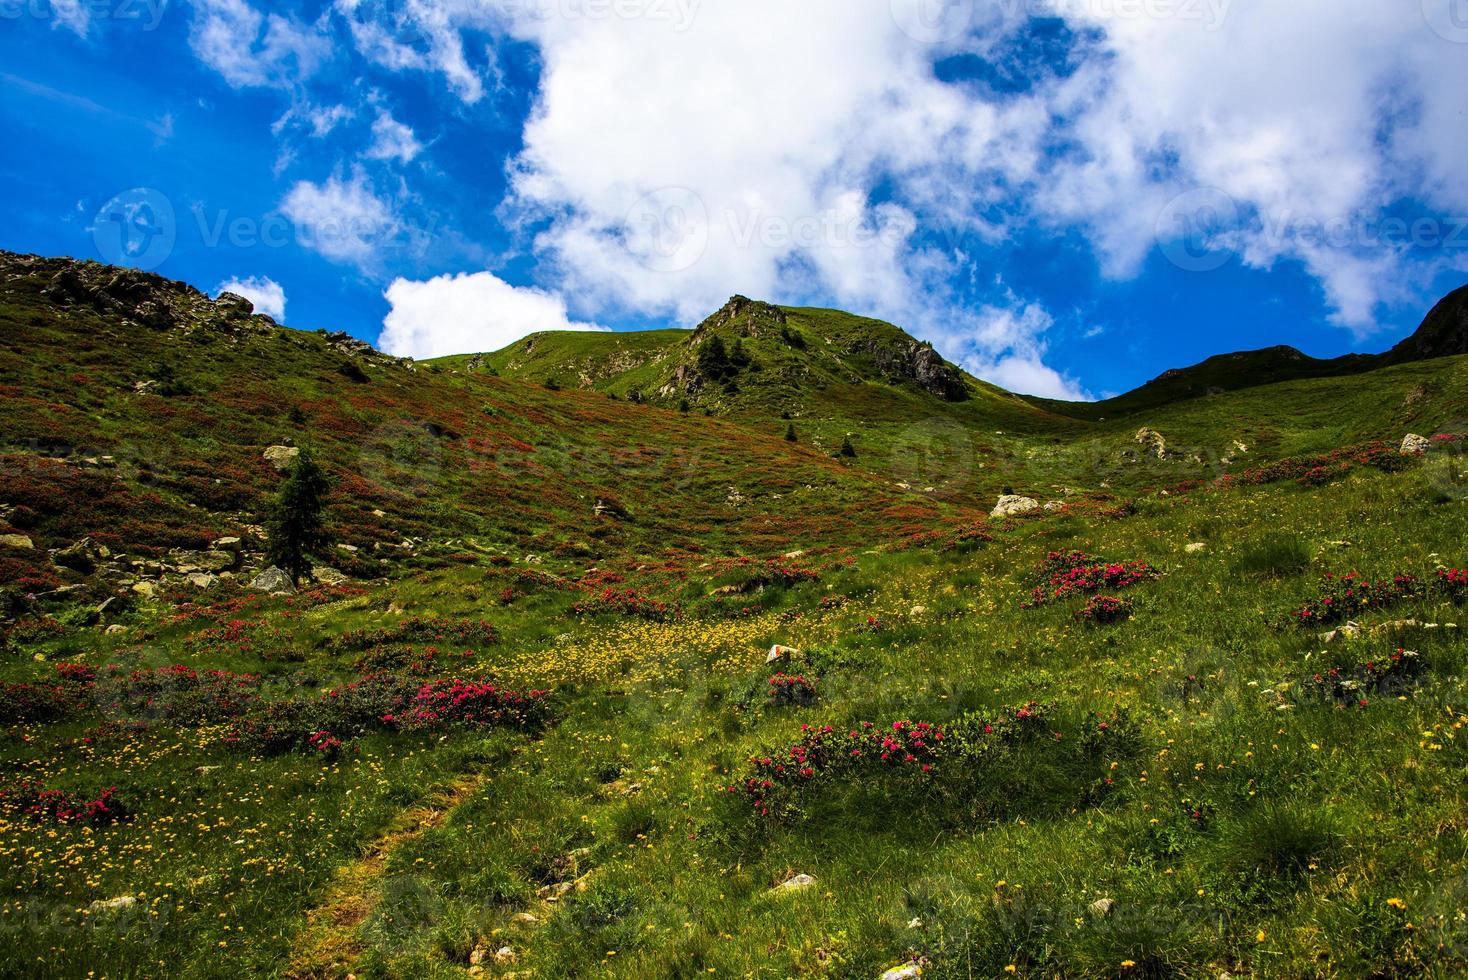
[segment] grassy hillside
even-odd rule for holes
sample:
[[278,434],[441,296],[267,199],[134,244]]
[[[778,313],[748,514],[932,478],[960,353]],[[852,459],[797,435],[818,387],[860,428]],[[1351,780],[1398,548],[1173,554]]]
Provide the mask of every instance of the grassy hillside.
[[[823,311],[779,310],[807,346],[791,346],[758,303],[723,310],[700,333],[742,340],[752,363],[689,396],[629,398],[699,362],[695,334],[546,336],[483,360],[395,361],[340,335],[300,333],[165,280],[92,265],[0,255],[0,854],[0,976],[153,977],[1154,977],[1461,976],[1468,971],[1468,692],[1464,692],[1468,365],[1461,356],[1194,398],[1106,422],[1061,419],[965,378],[963,398],[942,398],[942,371],[884,325]],[[261,561],[261,511],[283,476],[262,454],[289,441],[311,447],[336,480],[327,518],[341,542],[319,561],[342,572],[277,596],[248,586]],[[1027,492],[1049,505],[1012,519],[985,517],[1001,490]],[[1398,452],[1408,430],[1431,438],[1423,457]],[[848,431],[858,456],[834,455]]]

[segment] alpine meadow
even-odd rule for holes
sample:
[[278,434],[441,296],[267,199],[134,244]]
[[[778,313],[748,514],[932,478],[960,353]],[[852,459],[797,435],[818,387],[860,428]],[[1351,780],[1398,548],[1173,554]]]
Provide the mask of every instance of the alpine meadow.
[[47,1],[5,11],[0,286],[0,978],[832,980],[1458,978],[1468,976],[1468,225],[1463,159],[1468,30],[1459,0],[1351,8],[1329,3],[913,0],[190,1],[173,5]]

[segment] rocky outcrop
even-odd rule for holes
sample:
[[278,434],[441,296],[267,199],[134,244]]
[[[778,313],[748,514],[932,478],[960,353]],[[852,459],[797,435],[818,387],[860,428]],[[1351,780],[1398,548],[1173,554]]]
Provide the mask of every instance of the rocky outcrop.
[[1167,458],[1168,454],[1167,442],[1160,432],[1148,427],[1144,427],[1137,432],[1134,438],[1137,443],[1143,446],[1147,453],[1161,459]]
[[908,338],[906,343],[886,344],[874,340],[860,344],[847,352],[864,354],[870,357],[878,369],[890,378],[911,381],[929,393],[945,401],[956,402],[967,400],[970,393],[960,371],[941,357],[931,345]]
[[766,333],[775,332],[788,324],[787,314],[779,307],[740,295],[735,295],[719,310],[706,319],[695,329],[692,340],[695,346],[709,331],[726,328],[732,329],[737,336],[759,337]]

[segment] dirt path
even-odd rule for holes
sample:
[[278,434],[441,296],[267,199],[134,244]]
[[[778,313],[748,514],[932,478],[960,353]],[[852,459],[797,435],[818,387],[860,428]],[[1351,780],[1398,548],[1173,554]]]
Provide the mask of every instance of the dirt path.
[[395,849],[426,831],[442,824],[453,810],[466,801],[483,785],[486,777],[482,773],[460,778],[423,803],[399,814],[385,833],[375,841],[366,857],[338,868],[323,904],[307,913],[306,925],[295,940],[285,975],[293,980],[336,980],[352,975],[354,965],[363,948],[357,936],[358,929],[377,905],[387,860]]

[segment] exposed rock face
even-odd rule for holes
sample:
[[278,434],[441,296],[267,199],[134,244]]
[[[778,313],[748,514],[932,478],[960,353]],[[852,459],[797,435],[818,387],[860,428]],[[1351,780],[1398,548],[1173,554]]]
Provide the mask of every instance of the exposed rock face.
[[996,506],[990,514],[994,517],[1004,517],[1032,512],[1041,508],[1041,504],[1033,498],[1016,495],[1006,495],[1000,497]]
[[944,360],[930,344],[912,340],[905,345],[889,346],[873,341],[850,353],[867,353],[880,370],[888,376],[911,381],[942,400],[953,402],[966,400],[969,396],[968,387],[958,369]]
[[1381,358],[1389,363],[1444,357],[1468,353],[1468,285],[1451,293],[1437,304],[1412,336],[1403,341]]
[[719,310],[702,322],[694,331],[693,342],[698,343],[707,332],[717,328],[732,327],[738,335],[755,337],[787,325],[787,316],[783,310],[771,304],[753,300],[741,295],[735,295]]
[[1168,454],[1166,439],[1158,431],[1145,427],[1138,431],[1135,437],[1135,441],[1142,446],[1151,454],[1160,459],[1166,458]]

